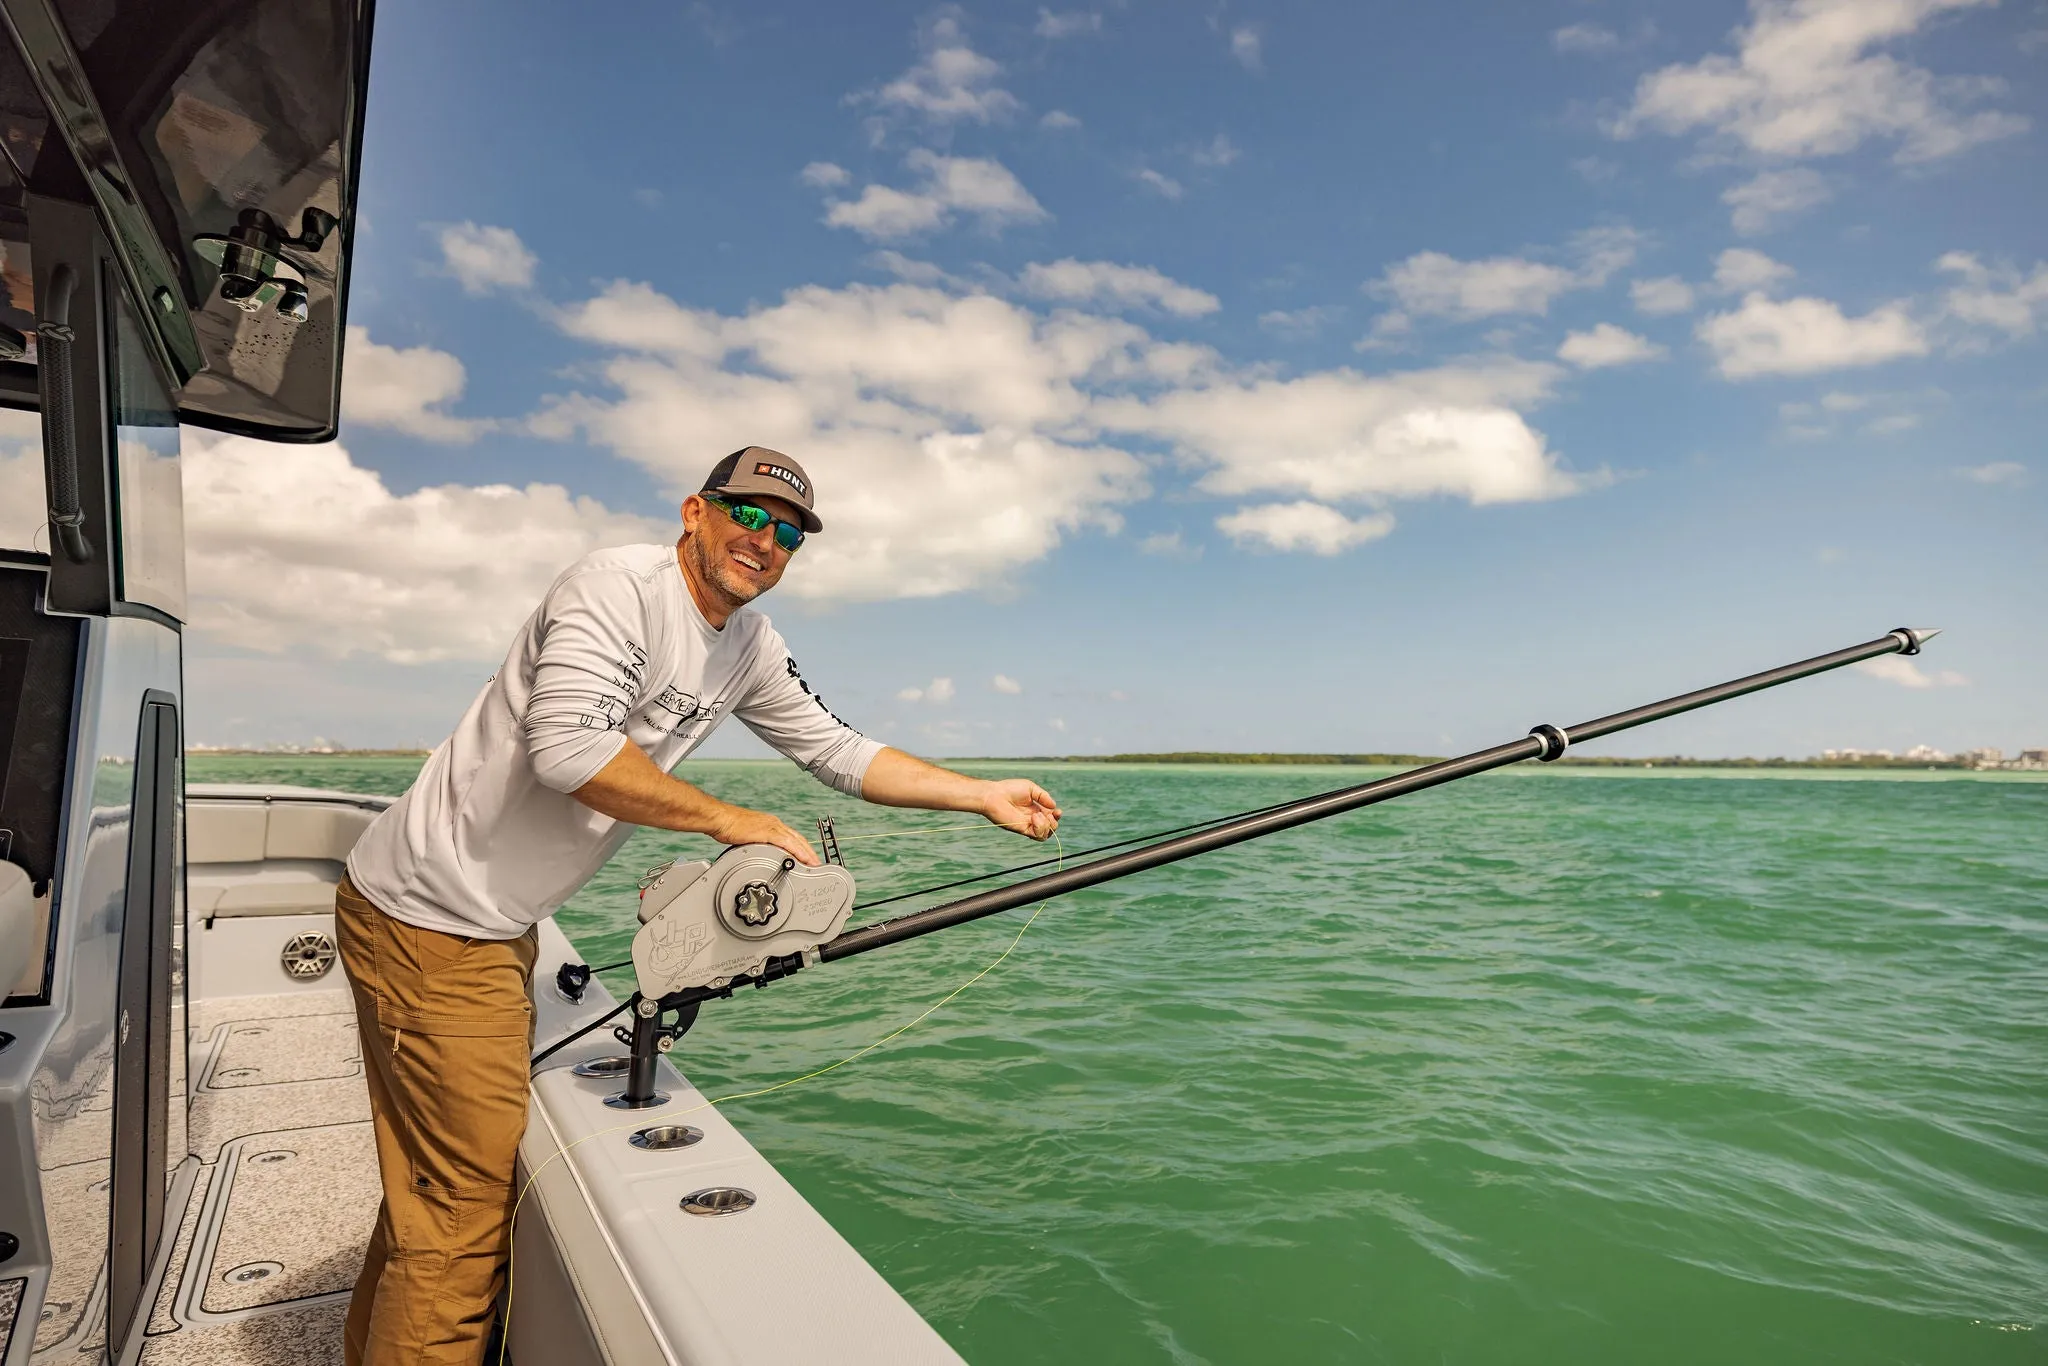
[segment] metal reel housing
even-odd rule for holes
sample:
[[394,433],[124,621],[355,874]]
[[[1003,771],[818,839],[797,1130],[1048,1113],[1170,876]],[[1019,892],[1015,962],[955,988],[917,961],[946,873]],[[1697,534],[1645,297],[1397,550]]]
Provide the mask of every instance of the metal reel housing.
[[851,872],[839,865],[802,866],[775,845],[755,844],[727,849],[716,861],[673,864],[644,889],[641,910],[642,926],[633,943],[632,957],[640,993],[652,1001],[688,987],[723,985],[733,978],[758,971],[768,958],[803,952],[837,936],[852,909],[856,886]]

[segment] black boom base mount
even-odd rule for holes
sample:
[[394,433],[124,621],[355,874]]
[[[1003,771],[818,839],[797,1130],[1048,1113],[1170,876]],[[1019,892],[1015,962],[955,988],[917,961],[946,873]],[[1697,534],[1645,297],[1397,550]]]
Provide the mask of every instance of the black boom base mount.
[[[1871,641],[1568,727],[1541,724],[1519,739],[1363,784],[1309,797],[1245,815],[1222,818],[1206,827],[1104,858],[847,931],[816,947],[811,961],[832,962],[1256,838],[1528,760],[1551,762],[1563,756],[1570,746],[1890,653],[1915,656],[1937,629],[1901,627]],[[806,954],[767,958],[761,970],[716,987],[692,987],[651,1000],[636,992],[628,1003],[634,1022],[614,1032],[632,1051],[626,1091],[607,1102],[625,1109],[665,1104],[667,1097],[656,1090],[656,1062],[693,1024],[704,1001],[731,997],[740,987],[762,988],[804,969]]]

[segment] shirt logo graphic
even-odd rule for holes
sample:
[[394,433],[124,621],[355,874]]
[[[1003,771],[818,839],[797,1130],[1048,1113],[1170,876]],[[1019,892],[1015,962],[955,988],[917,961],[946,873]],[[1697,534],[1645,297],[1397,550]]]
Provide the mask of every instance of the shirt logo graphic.
[[702,733],[707,732],[725,706],[722,700],[714,701],[708,706],[702,704],[698,698],[671,686],[663,687],[660,694],[643,713],[642,720],[657,732],[673,735],[686,729]]
[[808,497],[807,485],[801,477],[789,469],[769,462],[757,462],[754,468],[755,475],[765,475],[779,479],[791,485],[800,495]]

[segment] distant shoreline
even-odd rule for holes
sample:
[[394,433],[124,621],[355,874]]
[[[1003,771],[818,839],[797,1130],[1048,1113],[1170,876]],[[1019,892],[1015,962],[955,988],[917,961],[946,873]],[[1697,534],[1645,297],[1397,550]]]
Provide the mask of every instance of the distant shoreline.
[[[1407,768],[1439,761],[1443,756],[1380,753],[1348,754],[1183,751],[1179,752],[1094,755],[977,756],[950,758],[946,762],[1057,763],[1273,766],[1367,766]],[[1853,759],[1791,759],[1779,757],[1699,758],[1687,756],[1566,756],[1554,762],[1561,767],[1864,770],[1973,770],[1974,763],[1957,759],[1932,760],[1870,757]],[[277,760],[392,758],[424,758],[431,752],[424,749],[367,749],[291,750],[210,748],[187,750],[187,758],[255,758]]]

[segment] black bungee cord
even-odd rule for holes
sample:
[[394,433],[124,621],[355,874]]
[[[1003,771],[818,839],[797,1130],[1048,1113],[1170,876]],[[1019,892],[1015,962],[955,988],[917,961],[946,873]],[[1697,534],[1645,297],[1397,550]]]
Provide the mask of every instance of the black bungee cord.
[[588,1024],[579,1028],[535,1055],[530,1061],[530,1070],[537,1067],[549,1057],[563,1048],[602,1026],[626,1011],[632,1003],[630,997],[609,1012]]

